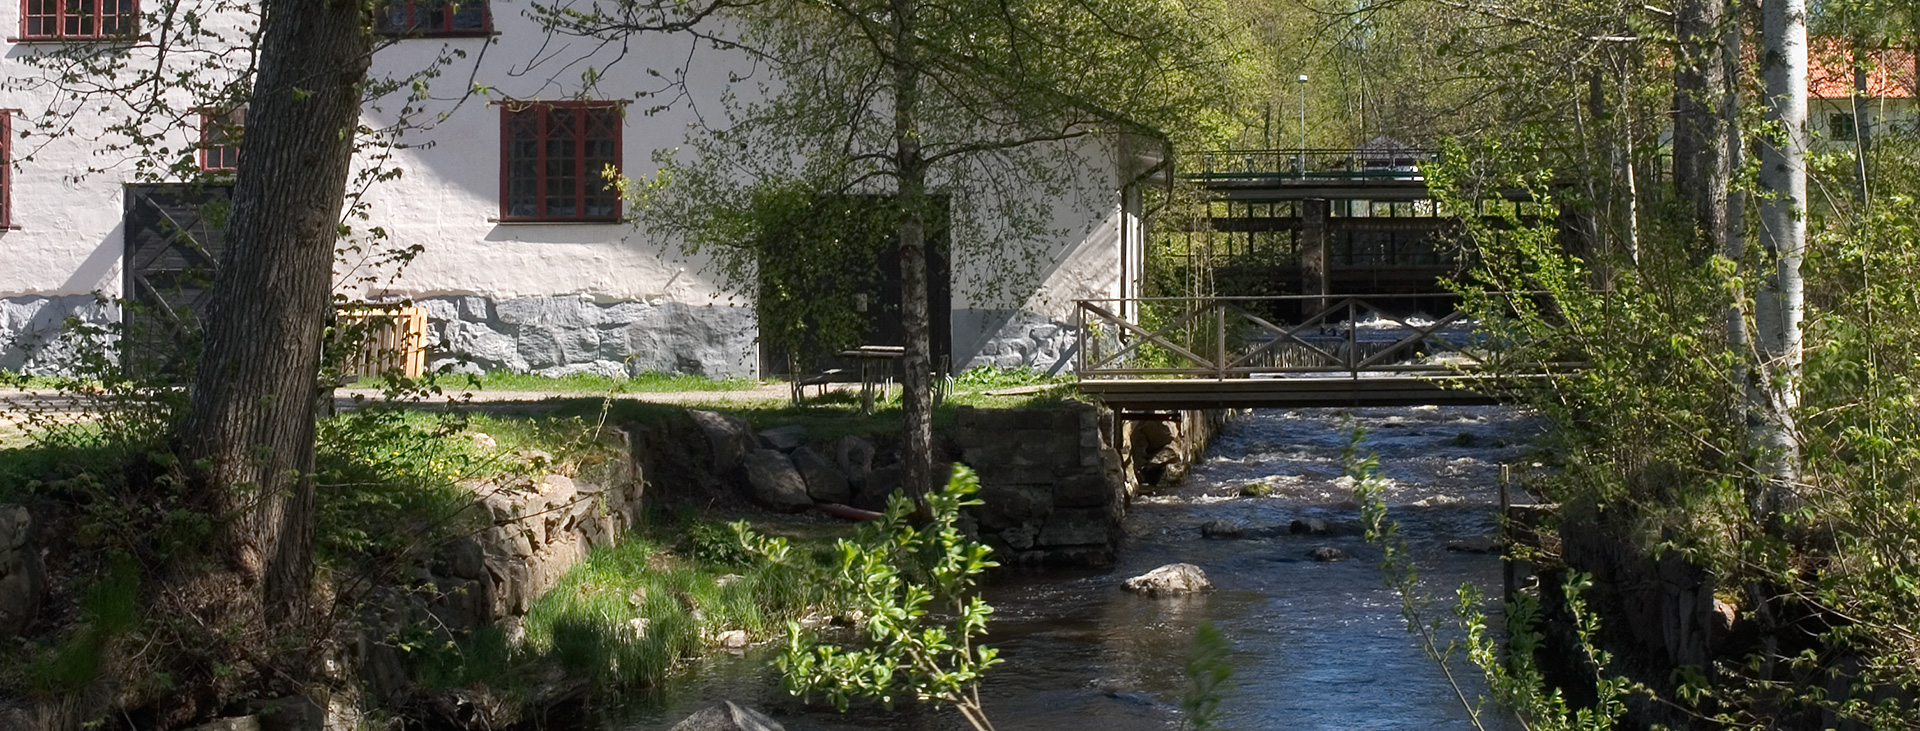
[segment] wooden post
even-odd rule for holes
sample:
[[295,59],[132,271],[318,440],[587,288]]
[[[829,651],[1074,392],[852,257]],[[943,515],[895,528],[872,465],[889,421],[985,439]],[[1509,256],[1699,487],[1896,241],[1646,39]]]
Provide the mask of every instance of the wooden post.
[[1330,293],[1327,269],[1327,235],[1329,211],[1329,201],[1324,199],[1306,199],[1299,202],[1301,217],[1300,242],[1301,294],[1321,296],[1308,301],[1311,313],[1323,310],[1329,305],[1324,296]]

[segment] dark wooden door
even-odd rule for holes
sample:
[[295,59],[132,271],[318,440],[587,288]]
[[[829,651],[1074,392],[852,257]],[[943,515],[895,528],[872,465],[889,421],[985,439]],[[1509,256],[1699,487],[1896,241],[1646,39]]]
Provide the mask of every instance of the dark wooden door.
[[200,323],[225,244],[225,224],[230,204],[231,186],[186,184],[127,185],[124,196],[123,323],[123,363],[131,371],[175,375],[183,373],[197,351]]

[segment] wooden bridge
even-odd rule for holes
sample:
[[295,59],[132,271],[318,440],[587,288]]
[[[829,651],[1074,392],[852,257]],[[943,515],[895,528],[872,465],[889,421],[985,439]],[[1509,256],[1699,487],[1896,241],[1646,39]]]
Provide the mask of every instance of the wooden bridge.
[[[1459,295],[1318,295],[1249,297],[1095,299],[1078,301],[1076,318],[1082,338],[1076,355],[1080,389],[1123,411],[1217,408],[1390,406],[1497,403],[1503,389],[1574,370],[1578,364],[1540,356],[1554,351],[1551,343],[1516,342],[1511,332],[1496,334],[1458,308]],[[1497,301],[1537,295],[1491,294]]]

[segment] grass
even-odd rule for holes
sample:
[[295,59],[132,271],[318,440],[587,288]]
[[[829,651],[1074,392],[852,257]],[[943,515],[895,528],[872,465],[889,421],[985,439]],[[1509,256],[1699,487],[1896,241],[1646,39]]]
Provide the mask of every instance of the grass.
[[527,651],[555,660],[569,674],[611,686],[649,686],[666,676],[682,658],[698,656],[722,631],[741,630],[754,640],[771,637],[787,621],[828,607],[831,599],[815,576],[818,564],[805,552],[787,550],[778,561],[740,545],[734,531],[705,522],[663,531],[678,534],[683,544],[674,549],[634,535],[620,545],[594,551],[530,608],[526,621]]
[[[700,375],[646,372],[625,379],[594,374],[575,374],[555,378],[523,373],[494,372],[477,375],[452,375],[438,377],[440,385],[450,391],[515,391],[613,394],[751,390],[767,384],[753,379],[733,378],[715,379]],[[379,378],[364,378],[352,384],[353,388],[383,388],[388,382]]]

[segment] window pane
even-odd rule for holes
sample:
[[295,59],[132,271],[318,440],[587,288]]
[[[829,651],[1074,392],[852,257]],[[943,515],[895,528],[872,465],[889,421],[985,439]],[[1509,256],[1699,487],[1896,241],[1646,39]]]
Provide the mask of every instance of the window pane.
[[538,116],[542,113],[538,106],[507,114],[504,133],[507,137],[506,152],[507,157],[505,214],[511,217],[538,217],[538,167],[539,141],[537,137]]
[[65,19],[64,36],[91,36],[95,34],[94,14],[96,6],[96,0],[67,0],[65,10],[66,14]]
[[604,175],[608,167],[618,168],[619,161],[617,157],[620,117],[618,108],[598,107],[587,110],[587,136],[582,170],[587,177],[584,216],[594,218],[610,218],[618,215],[618,193]]
[[486,5],[485,0],[466,0],[462,2],[457,2],[457,7],[453,13],[450,29],[454,31],[486,31]]
[[134,5],[134,0],[100,0],[105,3],[102,21],[103,25],[102,32],[109,35],[122,35],[132,33],[136,25],[137,15]]
[[435,0],[415,0],[414,4],[416,16],[415,20],[417,29],[429,34],[444,31],[447,26],[447,3]]
[[376,13],[377,31],[384,33],[404,33],[411,29],[408,14],[408,0],[391,0],[385,4],[384,11]]
[[546,212],[549,217],[573,218],[578,216],[578,204],[579,160],[577,156],[576,135],[577,114],[575,110],[563,107],[551,107],[545,147],[546,161]]

